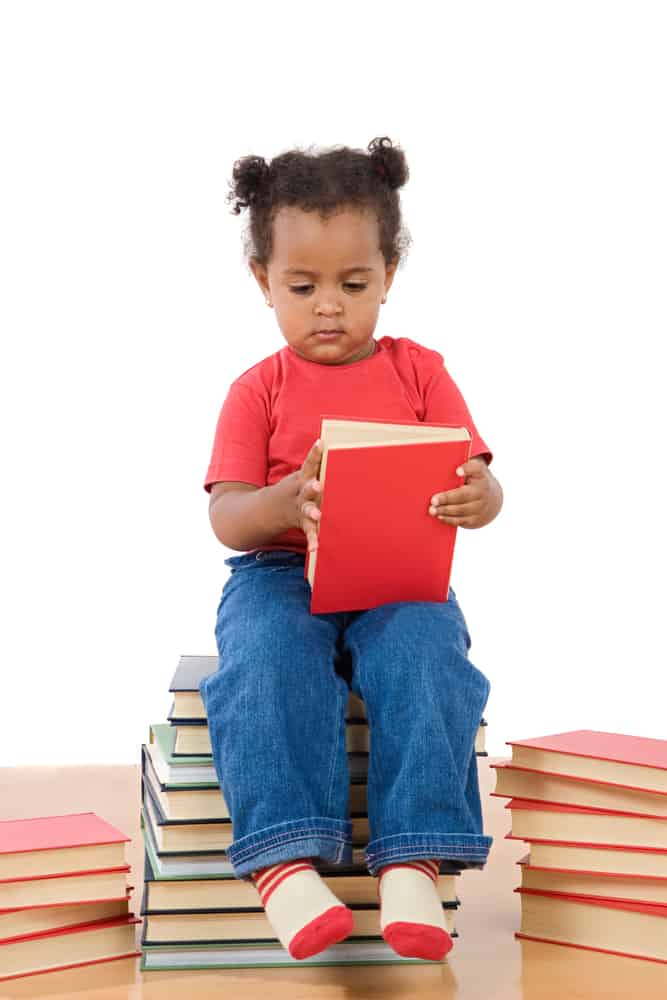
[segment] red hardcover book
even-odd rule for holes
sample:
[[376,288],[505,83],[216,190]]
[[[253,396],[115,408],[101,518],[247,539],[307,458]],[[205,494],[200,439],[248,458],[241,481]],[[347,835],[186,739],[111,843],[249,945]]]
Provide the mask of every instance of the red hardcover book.
[[0,981],[86,965],[139,956],[141,952],[135,948],[135,925],[142,921],[133,914],[121,918],[26,935],[1,945],[3,963],[0,969]]
[[104,898],[116,898],[124,892],[127,884],[126,877],[131,867],[127,865],[119,868],[101,869],[90,872],[76,872],[63,875],[48,874],[48,876],[0,880],[0,910],[43,905],[49,903],[71,903],[89,901]]
[[321,516],[318,527],[318,549],[307,554],[304,575],[312,587],[310,613],[364,610],[395,601],[447,601],[457,527],[429,516],[430,496],[460,487],[465,481],[455,470],[470,458],[471,436],[467,428],[416,421],[393,422],[381,420],[364,421],[322,417]]
[[504,806],[512,812],[512,839],[545,842],[556,842],[592,846],[611,845],[635,851],[638,847],[661,850],[667,849],[667,818],[650,814],[633,813],[604,809],[513,798]]
[[[530,865],[550,869],[560,869],[585,873],[592,875],[609,873],[613,872],[623,878],[632,878],[636,881],[647,879],[663,879],[667,881],[667,848],[628,847],[611,844],[542,840],[520,838],[512,833],[508,833],[504,838],[511,840],[524,840],[530,847]],[[615,893],[605,893],[605,895],[619,895]]]
[[586,779],[606,781],[652,792],[667,793],[667,740],[588,730],[577,730],[530,739],[507,741],[512,748],[512,764]]
[[529,890],[552,892],[558,895],[570,896],[575,895],[591,898],[626,902],[667,905],[667,876],[629,875],[618,872],[599,870],[595,872],[558,866],[532,865],[530,855],[526,856],[517,862],[521,871],[521,888]]
[[513,891],[520,893],[522,908],[521,931],[514,933],[517,938],[556,944],[667,963],[667,906],[661,904],[621,901],[571,894],[563,894],[531,889],[518,888]]
[[[630,845],[607,844],[595,842],[572,841],[551,839],[540,839],[516,836],[511,831],[505,835],[504,839],[514,840],[532,844],[543,844],[571,848],[584,848],[602,851],[615,852],[634,852],[649,855],[667,855],[667,847],[660,848]],[[540,803],[541,806],[551,807],[551,804]],[[586,813],[586,810],[579,810]]]
[[130,916],[128,907],[133,886],[127,886],[125,894],[114,899],[108,898],[86,901],[49,903],[32,906],[0,910],[0,952],[3,944],[37,934],[96,923],[101,923]]
[[128,842],[130,838],[92,812],[84,813],[10,820],[0,822],[0,854],[109,843]]
[[32,878],[121,867],[125,865],[125,844],[130,838],[93,812],[0,821],[0,879]]
[[634,813],[667,817],[667,792],[649,792],[644,789],[618,783],[597,780],[520,766],[516,766],[511,763],[502,762],[490,764],[496,774],[496,790],[490,794],[497,797],[519,798]]

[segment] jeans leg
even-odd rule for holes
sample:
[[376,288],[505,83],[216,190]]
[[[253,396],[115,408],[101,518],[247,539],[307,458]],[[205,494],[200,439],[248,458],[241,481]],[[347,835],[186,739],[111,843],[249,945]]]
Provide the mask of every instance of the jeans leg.
[[478,864],[485,861],[493,838],[484,835],[474,742],[490,690],[489,680],[469,659],[470,635],[452,589],[447,602],[395,602],[359,613],[347,627],[344,640],[353,661],[352,689],[365,700],[370,732],[368,787],[368,813],[371,839],[365,852],[369,869],[373,875],[386,863],[422,857],[445,858]]
[[348,818],[349,779],[345,738],[345,709],[348,697],[347,684],[333,669],[341,621],[334,615],[311,616],[309,609],[310,587],[303,574],[303,557],[273,556],[257,562],[253,554],[231,558],[232,574],[225,584],[217,613],[216,632],[220,668],[199,685],[207,714],[217,776],[231,816],[234,840],[227,852],[237,877],[249,879],[251,872],[264,865],[315,855],[331,862],[352,862],[352,825]]

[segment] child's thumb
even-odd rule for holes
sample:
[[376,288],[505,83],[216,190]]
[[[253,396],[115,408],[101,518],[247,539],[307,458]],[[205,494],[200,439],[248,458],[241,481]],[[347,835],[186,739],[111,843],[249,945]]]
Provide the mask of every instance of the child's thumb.
[[305,461],[316,468],[321,458],[321,441],[319,438],[311,447]]

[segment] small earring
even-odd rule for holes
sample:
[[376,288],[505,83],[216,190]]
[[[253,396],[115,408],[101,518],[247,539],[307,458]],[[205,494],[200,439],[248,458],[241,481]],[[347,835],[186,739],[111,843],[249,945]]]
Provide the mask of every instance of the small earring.
[[266,304],[269,306],[272,306],[271,300],[267,298],[266,300]]
[[383,304],[387,302],[386,296],[381,300]]

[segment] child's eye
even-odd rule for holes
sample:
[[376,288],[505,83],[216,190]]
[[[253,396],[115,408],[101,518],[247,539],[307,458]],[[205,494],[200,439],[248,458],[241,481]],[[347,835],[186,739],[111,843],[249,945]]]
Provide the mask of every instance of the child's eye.
[[[312,287],[311,283],[307,285],[295,286],[290,286],[290,290],[298,294],[306,293]],[[348,282],[344,285],[354,291],[359,291],[363,290],[368,286],[364,283],[360,283]]]

